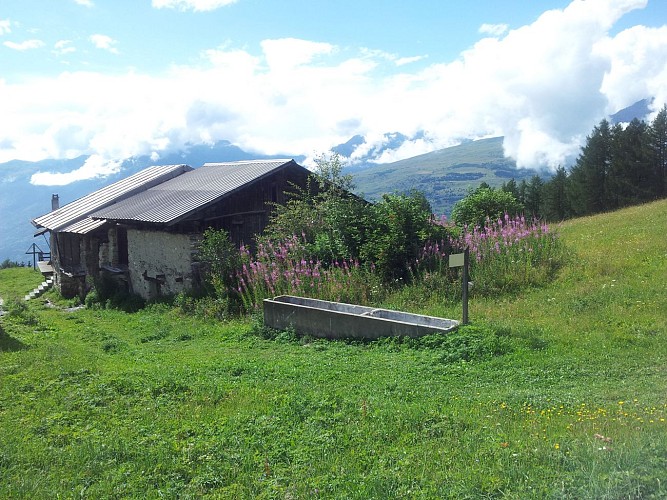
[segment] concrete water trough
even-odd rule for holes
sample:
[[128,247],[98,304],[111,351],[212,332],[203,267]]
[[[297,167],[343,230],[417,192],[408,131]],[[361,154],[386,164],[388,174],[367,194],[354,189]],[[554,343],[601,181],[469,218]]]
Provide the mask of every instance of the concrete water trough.
[[280,330],[292,328],[299,334],[322,338],[332,338],[374,339],[390,336],[402,336],[417,337],[433,333],[446,333],[458,328],[459,322],[454,320],[362,306],[293,296],[284,295],[263,301],[264,321],[265,326]]

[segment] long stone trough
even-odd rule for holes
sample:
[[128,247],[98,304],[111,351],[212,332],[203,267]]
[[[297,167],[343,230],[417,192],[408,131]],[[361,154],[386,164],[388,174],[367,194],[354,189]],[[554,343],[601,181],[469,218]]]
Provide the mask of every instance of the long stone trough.
[[299,334],[322,338],[331,338],[376,339],[381,337],[394,336],[417,337],[433,333],[446,333],[458,328],[459,322],[454,320],[363,306],[285,295],[263,300],[264,322],[265,326],[280,330],[292,328]]

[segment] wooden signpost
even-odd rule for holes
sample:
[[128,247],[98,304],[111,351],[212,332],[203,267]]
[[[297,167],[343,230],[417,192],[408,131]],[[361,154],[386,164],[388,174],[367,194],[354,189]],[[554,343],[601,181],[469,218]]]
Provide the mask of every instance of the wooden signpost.
[[455,254],[451,254],[449,257],[449,268],[458,267],[463,267],[462,274],[462,295],[463,313],[462,324],[468,324],[468,297],[469,275],[468,271],[469,267],[469,251],[467,247],[463,253]]

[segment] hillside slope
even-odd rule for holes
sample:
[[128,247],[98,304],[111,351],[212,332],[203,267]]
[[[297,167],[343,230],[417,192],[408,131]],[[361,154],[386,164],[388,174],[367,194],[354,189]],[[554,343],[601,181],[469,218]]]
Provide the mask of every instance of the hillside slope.
[[[305,498],[666,498],[667,435],[667,235],[659,230],[667,219],[667,200],[567,222],[558,229],[573,258],[551,284],[513,294],[471,299],[471,325],[447,336],[429,336],[418,341],[346,342],[296,338],[287,331],[270,340],[252,327],[251,320],[212,321],[157,303],[132,315],[109,309],[58,310],[33,300],[0,319],[0,498],[72,497],[72,491],[88,497]],[[7,297],[29,286],[30,270],[0,270],[0,295]],[[444,303],[437,293],[421,313],[454,318],[461,312],[461,302]]]
[[464,197],[469,188],[475,188],[484,182],[496,188],[513,177],[518,182],[523,179],[527,180],[534,175],[539,175],[538,171],[530,169],[518,169],[514,160],[504,156],[502,136],[467,142],[460,145],[432,152],[396,162],[374,166],[353,174],[356,190],[370,200],[378,199],[382,194],[414,190],[423,191],[436,214],[449,214],[454,203]]

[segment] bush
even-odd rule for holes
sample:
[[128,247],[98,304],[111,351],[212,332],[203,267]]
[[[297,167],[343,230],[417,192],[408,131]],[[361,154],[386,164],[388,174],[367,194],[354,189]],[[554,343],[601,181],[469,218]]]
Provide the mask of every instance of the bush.
[[224,308],[217,307],[219,314],[223,309],[225,314],[239,310],[238,294],[233,293],[238,287],[237,271],[241,268],[246,251],[243,247],[239,250],[231,240],[228,233],[224,230],[209,229],[204,232],[199,255],[203,266],[202,269],[207,285],[217,298],[224,302]]
[[559,239],[557,233],[538,221],[528,221],[523,217],[516,216],[512,219],[507,213],[497,221],[488,221],[481,227],[476,227],[462,236],[460,246],[469,248],[471,257],[471,277],[475,284],[473,295],[490,295],[503,292],[512,292],[528,286],[539,286],[551,282],[566,259],[566,249]]
[[339,156],[334,153],[329,156],[322,155],[316,159],[317,169],[309,179],[305,188],[295,186],[286,204],[282,205],[276,204],[269,225],[260,241],[266,245],[279,245],[297,235],[303,238],[309,257],[320,261],[327,266],[340,259],[359,259],[361,246],[366,239],[371,223],[369,219],[369,204],[352,194],[353,186],[351,176],[342,174],[343,166]]
[[444,238],[448,230],[443,226],[435,223],[429,203],[421,192],[414,191],[409,194],[384,195],[381,201],[369,208],[371,224],[372,228],[362,246],[362,261],[373,263],[383,282],[387,283],[397,280],[407,281],[410,275],[410,267],[418,258],[426,242]]
[[14,261],[13,261],[9,259],[5,259],[4,261],[0,262],[0,269],[6,269],[16,267],[26,267],[26,264],[22,262]]
[[487,187],[481,187],[476,190],[471,192],[464,198],[455,204],[452,210],[452,217],[458,226],[467,226],[471,228],[478,227],[483,227],[487,220],[494,221],[501,218],[507,213],[512,217],[523,212],[523,206],[515,197],[512,193],[505,191]]

